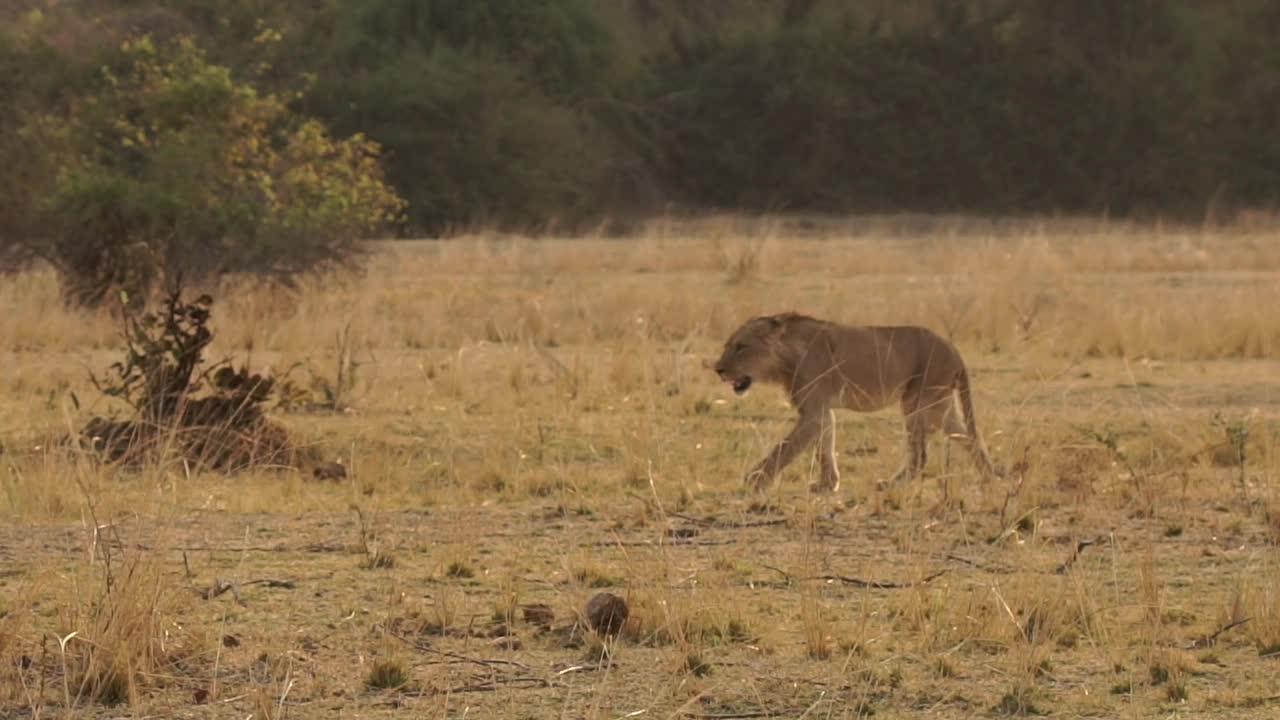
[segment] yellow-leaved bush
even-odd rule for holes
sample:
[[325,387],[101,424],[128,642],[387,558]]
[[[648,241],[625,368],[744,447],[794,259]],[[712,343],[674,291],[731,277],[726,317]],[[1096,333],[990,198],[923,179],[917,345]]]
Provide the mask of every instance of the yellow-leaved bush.
[[141,298],[164,278],[180,272],[193,279],[231,273],[255,273],[286,281],[307,271],[351,263],[360,257],[360,241],[379,235],[401,221],[405,203],[383,177],[378,144],[359,134],[343,139],[333,138],[321,122],[295,114],[285,97],[261,92],[215,63],[189,38],[161,46],[145,38],[122,45],[119,66],[102,69],[100,86],[59,113],[30,116],[20,132],[30,146],[42,149],[35,183],[26,189],[38,210],[40,231],[28,239],[34,256],[43,257],[61,272],[70,300],[97,305],[120,289]]

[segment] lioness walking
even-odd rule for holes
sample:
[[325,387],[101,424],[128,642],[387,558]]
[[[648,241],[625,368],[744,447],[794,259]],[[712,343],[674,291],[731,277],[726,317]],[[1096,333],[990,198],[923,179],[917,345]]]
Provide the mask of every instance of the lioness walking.
[[[834,409],[841,408],[868,413],[900,401],[907,431],[906,457],[889,482],[892,486],[913,481],[925,466],[928,437],[939,428],[968,447],[975,463],[987,479],[997,475],[977,429],[966,367],[956,347],[927,328],[911,326],[878,326],[852,327],[793,313],[752,318],[732,334],[713,370],[741,396],[756,382],[781,383],[800,416],[794,428],[744,479],[759,490],[769,489],[780,471],[816,438],[820,438],[819,457],[822,480],[811,485],[812,491],[833,492],[839,487],[839,473],[835,454]],[[957,417],[956,395],[960,413]]]

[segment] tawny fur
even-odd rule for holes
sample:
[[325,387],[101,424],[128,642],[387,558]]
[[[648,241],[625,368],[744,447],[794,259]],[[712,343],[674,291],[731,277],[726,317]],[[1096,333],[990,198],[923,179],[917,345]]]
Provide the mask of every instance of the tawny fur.
[[967,369],[961,355],[952,344],[927,328],[912,326],[848,326],[793,313],[752,318],[731,335],[714,370],[740,394],[758,382],[780,384],[800,415],[794,428],[744,479],[758,490],[768,490],[784,467],[816,439],[820,440],[818,456],[822,477],[810,487],[817,492],[834,492],[840,481],[835,452],[834,409],[842,408],[862,412],[874,412],[899,402],[907,430],[906,457],[888,484],[905,484],[918,477],[926,462],[929,435],[941,429],[967,447],[976,466],[987,479],[998,475],[977,429]]

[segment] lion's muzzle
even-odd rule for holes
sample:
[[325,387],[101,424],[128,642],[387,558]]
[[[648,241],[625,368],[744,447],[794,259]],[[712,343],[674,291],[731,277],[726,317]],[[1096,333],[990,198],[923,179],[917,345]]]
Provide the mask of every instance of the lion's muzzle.
[[735,394],[742,395],[750,388],[753,382],[753,378],[749,375],[735,376],[730,375],[728,370],[718,364],[715,371],[722,380],[730,383]]

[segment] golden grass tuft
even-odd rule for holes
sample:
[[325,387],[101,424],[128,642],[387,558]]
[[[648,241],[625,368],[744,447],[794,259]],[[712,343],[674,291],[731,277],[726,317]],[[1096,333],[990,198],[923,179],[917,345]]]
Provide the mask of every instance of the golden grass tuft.
[[399,690],[408,685],[410,681],[409,673],[404,662],[398,659],[379,659],[374,662],[364,683],[372,690]]

